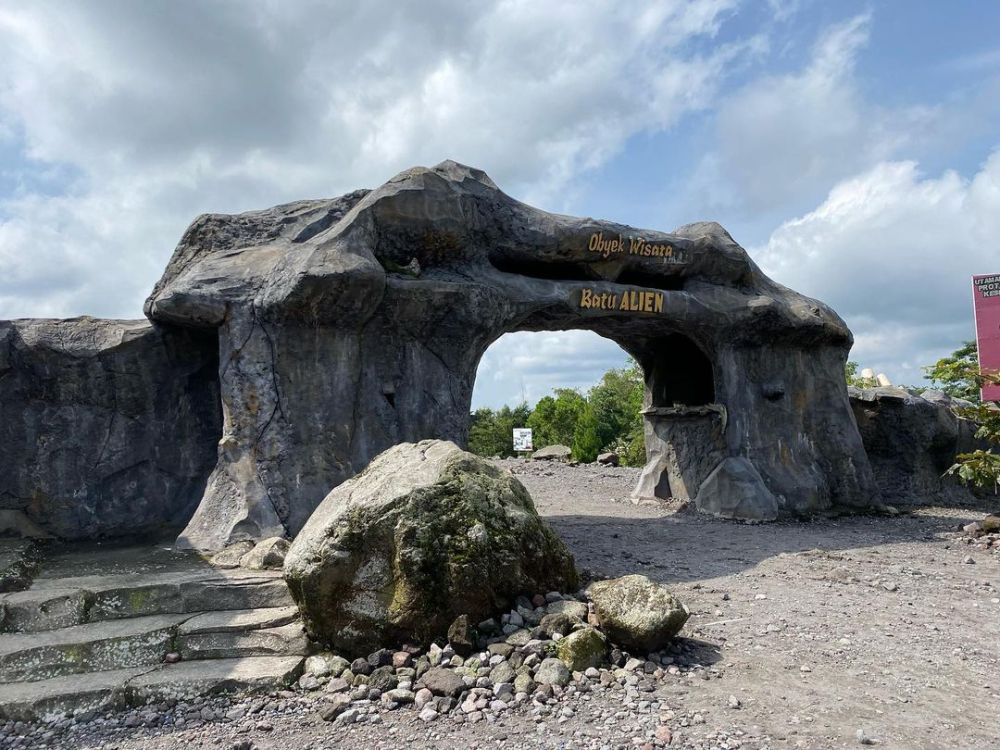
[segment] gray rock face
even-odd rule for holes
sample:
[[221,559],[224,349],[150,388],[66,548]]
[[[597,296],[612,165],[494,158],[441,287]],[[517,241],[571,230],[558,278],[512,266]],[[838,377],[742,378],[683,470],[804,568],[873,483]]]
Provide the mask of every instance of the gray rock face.
[[191,331],[139,321],[117,321],[80,318],[69,320],[0,320],[0,512],[19,515],[34,527],[67,539],[134,534],[184,526],[203,494],[206,480],[217,460],[217,443],[221,434],[216,337],[212,331]]
[[778,501],[768,489],[753,464],[748,459],[741,457],[730,457],[723,460],[709,475],[701,485],[694,499],[696,507],[703,512],[723,517],[742,520],[773,520],[778,517],[779,511]]
[[[848,404],[842,371],[852,339],[846,325],[829,308],[770,281],[718,224],[700,222],[668,233],[546,213],[507,197],[480,171],[446,161],[437,167],[409,169],[370,193],[359,191],[334,200],[302,202],[237,216],[204,216],[190,226],[145,307],[152,321],[218,330],[220,385],[225,427],[217,464],[181,543],[216,550],[235,540],[296,534],[329,489],[357,473],[377,454],[396,443],[435,437],[465,443],[475,369],[486,348],[503,333],[522,330],[590,329],[617,342],[640,362],[646,375],[646,407],[723,405],[726,417],[711,451],[752,462],[783,516],[870,505],[878,495]],[[702,438],[681,434],[706,427],[681,420],[666,433],[697,448]],[[686,482],[693,488],[715,467],[695,467]]]
[[851,387],[849,391],[853,412],[878,485],[885,502],[894,505],[925,505],[947,503],[961,504],[974,501],[973,493],[952,476],[943,476],[944,472],[952,465],[957,454],[972,451],[979,446],[974,436],[976,427],[973,423],[956,415],[952,408],[966,403],[952,399],[941,391],[929,390],[917,397],[898,387],[882,387],[864,390]]
[[445,634],[457,617],[464,615],[476,623],[509,606],[517,595],[533,591],[574,590],[578,584],[571,554],[537,514],[527,491],[511,474],[443,440],[399,444],[377,457],[360,475],[340,485],[327,496],[294,541],[285,558],[285,577],[312,639],[349,653],[368,653],[380,647],[411,641],[426,643]]

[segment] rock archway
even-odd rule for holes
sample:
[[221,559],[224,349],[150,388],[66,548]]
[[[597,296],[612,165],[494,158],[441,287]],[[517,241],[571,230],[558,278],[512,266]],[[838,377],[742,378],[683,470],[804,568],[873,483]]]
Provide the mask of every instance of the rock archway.
[[203,215],[189,227],[146,305],[147,317],[161,324],[218,329],[220,386],[224,421],[217,462],[197,511],[179,541],[200,549],[216,549],[238,539],[296,533],[331,488],[361,470],[376,454],[396,443],[434,437],[465,443],[474,375],[484,350],[503,333],[521,330],[590,329],[617,342],[638,360],[647,375],[647,490],[685,492],[706,510],[736,517],[774,518],[876,503],[873,479],[851,412],[842,372],[852,334],[830,308],[770,281],[719,224],[700,222],[666,233],[543,212],[508,197],[481,171],[446,161],[434,168],[409,169],[372,192],[360,191],[327,201],[306,201],[236,216]]

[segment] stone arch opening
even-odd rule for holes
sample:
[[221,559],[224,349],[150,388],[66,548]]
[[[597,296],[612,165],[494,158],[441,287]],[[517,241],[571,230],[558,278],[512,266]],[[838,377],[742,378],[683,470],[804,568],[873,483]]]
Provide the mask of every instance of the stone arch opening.
[[762,520],[870,505],[878,495],[849,406],[843,370],[852,339],[846,325],[831,309],[769,280],[725,230],[715,223],[688,224],[669,233],[544,212],[510,198],[479,170],[446,161],[436,167],[407,170],[374,191],[357,191],[333,200],[305,201],[238,216],[201,216],[186,233],[144,309],[152,321],[192,328],[218,328],[223,435],[201,504],[179,541],[205,550],[240,539],[298,533],[329,489],[364,469],[374,456],[397,443],[432,438],[466,441],[475,370],[486,348],[505,332],[586,329],[617,342],[639,362],[646,374],[645,421],[650,495],[694,498],[698,509],[729,517]]

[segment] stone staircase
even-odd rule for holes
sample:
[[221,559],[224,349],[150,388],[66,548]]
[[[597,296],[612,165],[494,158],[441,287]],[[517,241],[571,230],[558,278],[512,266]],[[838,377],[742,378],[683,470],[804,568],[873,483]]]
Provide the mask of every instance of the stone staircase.
[[[298,677],[309,646],[281,572],[216,569],[193,553],[183,553],[160,547],[93,547],[44,549],[26,589],[0,594],[0,720],[43,720],[73,712],[78,714],[172,699],[187,700],[222,691],[268,691],[287,686]],[[167,664],[166,654],[178,654],[181,660]]]

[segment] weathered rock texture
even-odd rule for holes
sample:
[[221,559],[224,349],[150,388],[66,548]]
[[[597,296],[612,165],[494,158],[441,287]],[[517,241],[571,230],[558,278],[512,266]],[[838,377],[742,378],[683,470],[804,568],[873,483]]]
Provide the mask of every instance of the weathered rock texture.
[[965,403],[952,399],[941,391],[929,390],[920,395],[913,395],[899,387],[849,388],[852,407],[875,478],[885,502],[895,505],[963,504],[975,501],[975,495],[954,476],[945,476],[947,469],[954,464],[956,455],[982,447],[975,438],[976,424],[958,416],[953,409]]
[[[827,307],[770,281],[717,223],[691,224],[668,233],[546,213],[509,198],[480,171],[447,161],[436,167],[407,170],[372,192],[359,191],[333,200],[301,202],[237,216],[203,215],[188,229],[145,307],[152,321],[219,331],[219,371],[224,427],[217,464],[181,543],[214,550],[241,538],[295,535],[330,488],[359,472],[376,454],[397,443],[437,437],[464,444],[476,366],[487,347],[506,331],[588,329],[619,342],[645,369],[647,408],[719,405],[726,417],[706,449],[719,460],[738,456],[752,463],[783,517],[877,502],[877,492],[848,403],[842,370],[852,338],[843,321]],[[676,448],[677,456],[700,456],[699,445],[715,427],[683,417],[663,434],[696,450]],[[682,462],[671,469],[690,493],[715,467],[700,457],[691,468]]]
[[71,539],[178,529],[186,522],[203,495],[207,477],[216,462],[216,446],[221,434],[216,337],[212,331],[192,331],[140,321],[69,319],[0,321],[0,511],[17,514],[49,533]]
[[398,444],[375,459],[361,474],[335,488],[321,503],[293,543],[285,559],[285,577],[311,638],[352,654],[366,654],[387,644],[411,641],[427,643],[446,634],[451,623],[462,614],[477,623],[510,606],[514,597],[531,591],[575,590],[578,584],[572,556],[537,513],[525,488],[509,473],[445,440]]
[[591,584],[587,592],[593,603],[602,627],[614,642],[633,650],[642,655],[661,649],[679,632],[689,617],[688,609],[664,587],[641,575],[629,575],[620,578],[601,581]]

